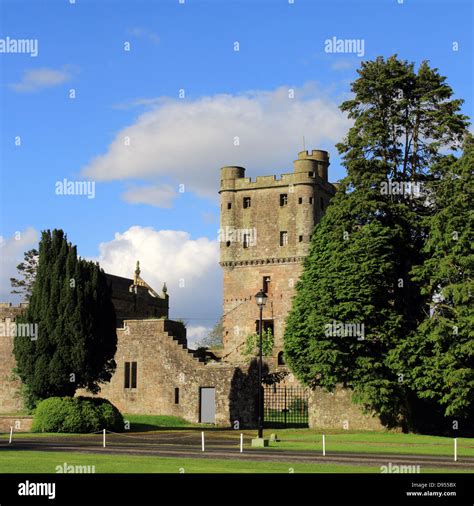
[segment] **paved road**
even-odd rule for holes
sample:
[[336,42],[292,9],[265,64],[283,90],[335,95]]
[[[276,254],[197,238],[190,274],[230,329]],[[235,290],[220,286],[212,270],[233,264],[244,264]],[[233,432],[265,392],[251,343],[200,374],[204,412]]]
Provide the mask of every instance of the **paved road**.
[[290,464],[303,463],[307,464],[318,463],[368,466],[395,465],[419,465],[423,468],[448,468],[459,471],[474,471],[474,458],[461,458],[457,463],[450,457],[442,456],[352,453],[327,452],[325,457],[319,452],[307,450],[249,449],[250,438],[245,439],[244,453],[240,453],[238,438],[220,437],[214,434],[208,440],[205,453],[201,449],[200,433],[162,433],[158,435],[107,435],[107,448],[102,448],[102,435],[88,436],[68,436],[28,438],[16,438],[10,446],[4,439],[0,442],[0,451],[48,451],[124,455],[134,455],[181,458],[194,458],[255,461],[282,462]]

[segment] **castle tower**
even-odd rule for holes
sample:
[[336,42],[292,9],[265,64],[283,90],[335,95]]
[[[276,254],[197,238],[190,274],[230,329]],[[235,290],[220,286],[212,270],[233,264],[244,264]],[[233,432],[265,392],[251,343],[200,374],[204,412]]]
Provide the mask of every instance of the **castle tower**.
[[220,199],[221,203],[220,256],[224,282],[223,326],[224,330],[224,358],[236,363],[242,360],[242,352],[248,335],[258,331],[259,311],[253,296],[262,288],[269,295],[263,314],[263,329],[271,328],[274,335],[273,355],[269,365],[277,365],[282,358],[284,325],[286,316],[290,308],[295,285],[301,273],[303,259],[308,254],[311,235],[315,225],[321,217],[335,191],[335,187],[328,181],[329,156],[326,151],[315,150],[298,152],[298,159],[293,162],[294,172],[277,176],[257,176],[255,181],[245,177],[245,168],[232,166],[221,168]]

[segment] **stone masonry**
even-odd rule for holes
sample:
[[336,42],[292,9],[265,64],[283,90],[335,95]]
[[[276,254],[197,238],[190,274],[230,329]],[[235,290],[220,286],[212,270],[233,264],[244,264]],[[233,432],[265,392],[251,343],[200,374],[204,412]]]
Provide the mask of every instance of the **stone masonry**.
[[[226,427],[237,420],[241,426],[251,425],[255,415],[253,403],[248,401],[248,393],[244,391],[249,382],[245,370],[241,371],[231,364],[221,363],[214,361],[206,362],[195,353],[187,348],[185,327],[179,322],[175,322],[165,319],[150,319],[146,320],[125,320],[123,328],[117,330],[118,344],[116,355],[117,369],[110,383],[103,386],[100,395],[109,399],[124,413],[176,415],[194,423],[200,423],[200,387],[215,387],[216,413],[215,423]],[[124,388],[125,363],[137,362],[137,376],[135,388]]]
[[[11,335],[2,335],[11,333],[3,331],[0,337],[0,413],[15,413],[21,410],[23,406],[22,399],[20,394],[21,382],[18,377],[14,374],[15,362],[13,354],[13,343],[14,337]],[[27,306],[27,304],[22,304],[15,306],[10,303],[0,303],[0,324],[4,324],[6,329],[14,322],[16,318]]]
[[335,191],[335,186],[328,182],[329,157],[327,151],[314,150],[300,152],[294,164],[294,172],[277,176],[257,176],[255,181],[245,177],[245,169],[241,167],[225,167],[221,169],[221,185],[220,189],[221,213],[220,245],[221,263],[224,273],[224,355],[228,361],[241,362],[241,351],[247,335],[258,331],[259,310],[253,297],[262,287],[269,297],[264,310],[264,328],[272,327],[275,340],[273,357],[269,359],[271,363],[275,362],[279,353],[283,350],[283,338],[285,319],[290,308],[295,285],[301,273],[303,260],[307,256],[311,237],[315,224],[319,221]]

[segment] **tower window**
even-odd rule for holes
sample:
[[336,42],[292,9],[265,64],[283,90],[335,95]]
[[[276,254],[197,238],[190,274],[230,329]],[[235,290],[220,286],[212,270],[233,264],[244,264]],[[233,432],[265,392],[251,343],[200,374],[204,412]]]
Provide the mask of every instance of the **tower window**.
[[298,202],[300,204],[304,203],[303,202],[303,198],[301,197],[299,197]]
[[309,204],[313,204],[313,197],[309,197]]
[[244,197],[243,200],[243,208],[250,208],[251,206],[251,197]]
[[270,287],[271,277],[269,276],[264,276],[263,279],[263,288],[262,286],[263,292],[264,292],[268,295],[270,292]]
[[321,210],[324,210],[324,201],[322,197],[320,199],[320,206]]
[[277,364],[280,365],[285,365],[284,354],[284,352],[282,351],[280,351],[277,356]]
[[[266,319],[262,320],[262,332],[266,332],[269,330],[274,336],[274,321],[272,320],[264,320]],[[256,331],[258,335],[260,328],[260,321],[256,319]]]
[[227,241],[226,243],[226,247],[230,247],[231,243],[231,241]]
[[243,248],[247,248],[249,247],[250,239],[250,235],[248,234],[243,234]]
[[179,396],[180,394],[179,389],[177,386],[174,390],[174,402],[175,404],[179,404]]
[[299,235],[299,241],[300,243],[303,242],[303,235]]
[[125,371],[124,384],[124,388],[128,389],[129,388],[136,388],[137,386],[137,362],[125,362]]
[[288,243],[288,235],[287,231],[281,231],[280,234],[280,246],[286,246]]
[[280,206],[282,207],[287,205],[288,203],[288,195],[286,194],[280,194]]
[[310,177],[314,177],[315,175],[315,173],[313,172],[309,172],[308,175]]
[[229,202],[227,204],[227,208],[229,211],[232,207],[232,204],[233,203]]

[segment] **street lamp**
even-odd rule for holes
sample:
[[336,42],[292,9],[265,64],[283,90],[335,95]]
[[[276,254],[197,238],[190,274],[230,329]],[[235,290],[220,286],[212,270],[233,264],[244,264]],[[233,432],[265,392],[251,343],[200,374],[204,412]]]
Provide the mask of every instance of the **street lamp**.
[[263,415],[262,382],[262,362],[263,358],[262,341],[262,316],[263,308],[267,301],[267,297],[266,293],[262,289],[255,295],[255,299],[260,311],[259,326],[259,356],[258,379],[258,438],[261,439],[263,438]]

